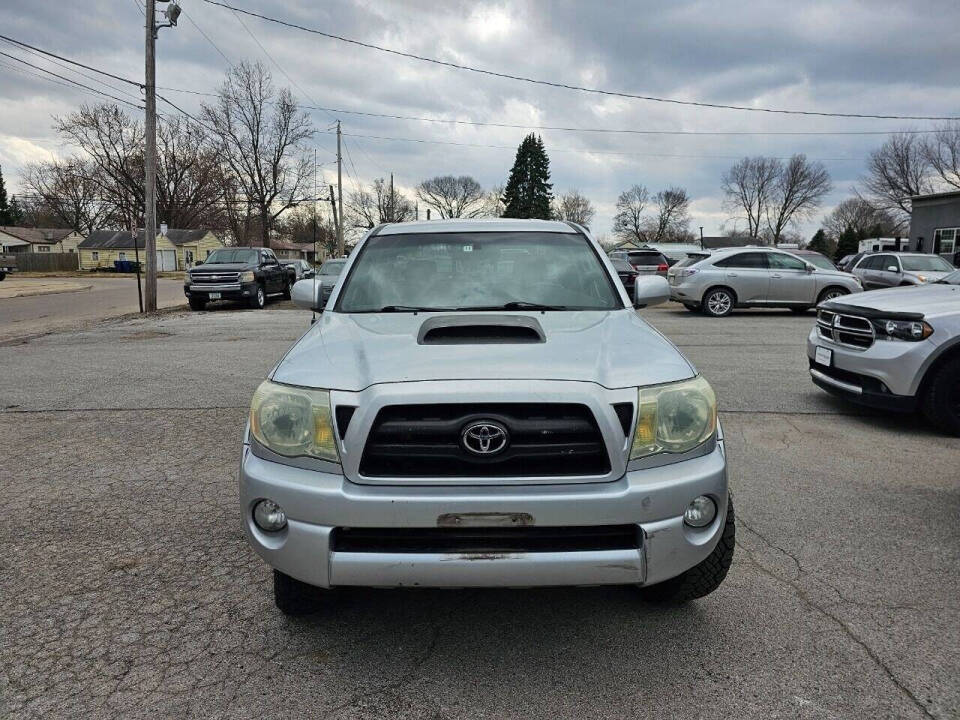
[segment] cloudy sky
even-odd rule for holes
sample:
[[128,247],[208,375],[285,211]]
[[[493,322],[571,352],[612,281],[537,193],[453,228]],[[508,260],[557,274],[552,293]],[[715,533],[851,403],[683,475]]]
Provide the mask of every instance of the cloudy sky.
[[[960,116],[960,3],[950,0],[909,3],[882,0],[653,2],[549,0],[503,2],[346,0],[226,0],[235,6],[328,32],[400,50],[515,75],[666,98],[770,108],[891,115]],[[203,92],[215,91],[229,63],[260,60],[303,104],[356,111],[537,126],[674,131],[757,133],[730,135],[639,135],[543,130],[556,192],[578,187],[598,208],[594,231],[608,233],[617,193],[637,182],[653,190],[680,184],[693,196],[692,225],[711,235],[733,224],[719,191],[721,174],[740,156],[758,154],[786,157],[799,151],[825,163],[835,184],[824,211],[850,194],[864,168],[866,153],[883,141],[883,135],[776,135],[783,132],[828,133],[931,128],[930,121],[824,118],[700,108],[588,94],[475,74],[390,55],[266,22],[197,0],[180,0],[185,13],[176,29],[160,31],[156,82],[162,87]],[[317,110],[310,112],[318,132],[314,140],[327,182],[335,180],[333,135],[323,133],[336,118],[343,122],[348,154],[345,189],[393,171],[398,187],[409,189],[426,176],[469,173],[486,186],[504,183],[524,130],[387,119]],[[0,33],[134,80],[143,78],[143,17],[140,0],[30,1],[0,0]],[[25,163],[71,152],[51,131],[51,118],[98,98],[41,78],[41,72],[0,55],[0,160],[10,193],[19,190],[19,172]],[[0,50],[102,90],[100,85],[0,40]],[[204,97],[172,90],[160,91],[190,113],[197,111]],[[798,228],[809,236],[820,215]]]

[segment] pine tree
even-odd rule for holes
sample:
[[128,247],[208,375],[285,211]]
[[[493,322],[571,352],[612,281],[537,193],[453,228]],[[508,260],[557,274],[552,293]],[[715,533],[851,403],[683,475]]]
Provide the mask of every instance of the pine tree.
[[15,195],[11,197],[9,207],[7,213],[9,221],[9,225],[14,226],[18,226],[22,223],[24,215],[24,211],[17,199]]
[[512,218],[528,218],[551,219],[552,215],[551,205],[553,198],[550,180],[549,160],[542,139],[531,133],[519,145],[514,163],[503,196],[505,208],[503,217]]
[[845,256],[855,254],[859,251],[859,240],[858,235],[852,227],[849,226],[844,229],[839,238],[835,255],[835,260],[838,260]]
[[15,225],[10,216],[10,208],[8,204],[7,194],[2,173],[2,167],[0,167],[0,226],[8,226]]
[[807,247],[807,249],[819,252],[825,254],[829,254],[830,250],[830,243],[823,229],[819,229],[814,235]]

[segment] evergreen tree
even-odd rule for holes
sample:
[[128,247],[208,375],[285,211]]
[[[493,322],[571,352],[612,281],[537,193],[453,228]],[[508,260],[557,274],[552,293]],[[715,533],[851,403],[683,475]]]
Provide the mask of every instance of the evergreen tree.
[[2,173],[2,167],[0,167],[0,226],[7,226],[14,225],[10,216],[10,208],[8,204],[7,194]]
[[852,227],[847,226],[841,234],[838,240],[837,247],[835,254],[835,260],[838,260],[845,256],[855,254],[859,251],[859,238],[857,233]]
[[807,249],[819,252],[825,254],[829,254],[830,250],[830,243],[823,229],[819,229],[814,235],[807,247]]
[[503,217],[512,218],[526,218],[551,219],[552,215],[551,205],[553,198],[550,180],[549,160],[542,139],[531,132],[519,145],[514,164],[504,191],[503,200],[505,207]]
[[14,226],[18,226],[22,223],[24,215],[24,211],[17,199],[15,195],[11,197],[7,214],[9,221],[9,225]]

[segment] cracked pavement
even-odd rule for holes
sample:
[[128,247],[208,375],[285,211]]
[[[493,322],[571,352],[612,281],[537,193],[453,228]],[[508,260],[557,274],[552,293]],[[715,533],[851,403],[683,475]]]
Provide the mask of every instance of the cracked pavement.
[[0,717],[206,717],[453,718],[457,717],[960,718],[960,528],[960,441],[937,434],[914,417],[887,417],[845,404],[816,389],[807,379],[804,340],[814,318],[773,311],[738,313],[719,322],[670,306],[643,314],[686,352],[714,385],[720,398],[738,519],[737,554],[726,582],[711,596],[680,608],[643,604],[631,588],[512,590],[337,590],[317,616],[290,621],[273,608],[270,571],[246,546],[237,518],[235,474],[247,403],[257,383],[307,325],[309,314],[283,309],[166,314],[153,318],[118,321],[0,346],[0,510],[6,518],[0,525]]

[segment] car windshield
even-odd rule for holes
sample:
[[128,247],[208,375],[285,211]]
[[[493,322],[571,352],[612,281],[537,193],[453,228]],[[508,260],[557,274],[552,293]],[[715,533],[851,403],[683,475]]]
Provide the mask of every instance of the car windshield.
[[920,255],[916,256],[901,256],[901,263],[904,271],[919,271],[948,272],[954,270],[953,266],[940,257],[935,255]]
[[328,260],[321,265],[320,272],[321,275],[331,275],[335,276],[339,275],[347,261],[345,260]]
[[231,249],[220,249],[216,250],[206,259],[205,264],[251,263],[256,262],[258,257],[258,251],[253,249],[245,248],[233,248]]
[[653,266],[663,264],[666,262],[663,256],[659,253],[629,253],[629,262],[634,265],[649,266]]
[[797,256],[803,260],[819,268],[823,269],[836,270],[835,265],[825,256],[817,254],[805,254]]
[[955,285],[960,285],[960,270],[958,270],[936,281],[936,283]]
[[620,297],[594,249],[582,235],[570,233],[520,232],[463,232],[373,236],[364,245],[345,282],[336,310],[343,313],[431,310],[533,309],[546,310],[611,310],[623,307]]

